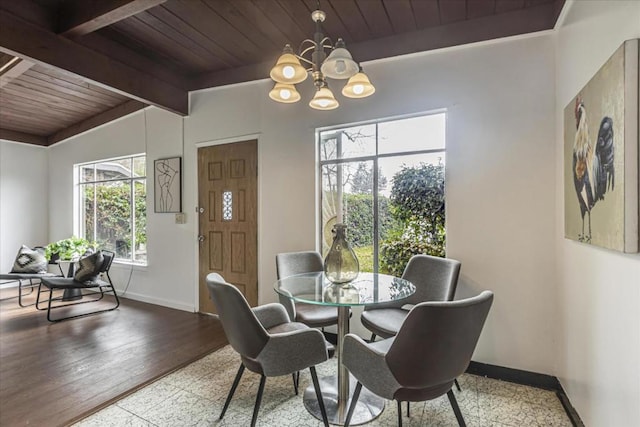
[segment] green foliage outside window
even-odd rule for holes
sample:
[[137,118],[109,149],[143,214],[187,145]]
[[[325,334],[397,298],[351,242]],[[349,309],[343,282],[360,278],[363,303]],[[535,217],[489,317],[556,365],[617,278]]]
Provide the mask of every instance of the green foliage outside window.
[[[97,185],[95,189],[99,207],[96,219],[100,231],[97,237],[99,247],[107,247],[113,245],[116,240],[124,240],[129,251],[131,247],[131,229],[130,190],[129,185],[110,186],[106,185]],[[137,245],[146,244],[146,188],[142,183],[134,182],[135,196],[135,237]],[[94,217],[95,203],[86,203],[85,208],[85,230],[95,230]],[[94,185],[84,186],[84,194],[85,200],[94,200]]]
[[[373,198],[371,195],[359,194],[344,194],[345,212],[345,220],[347,227],[347,235],[349,243],[354,247],[359,247],[373,244]],[[379,220],[378,226],[381,240],[386,238],[390,230],[397,226],[394,219],[390,213],[389,200],[383,196],[379,196],[378,200]]]
[[380,270],[397,276],[401,276],[408,261],[414,254],[426,254],[436,256],[445,256],[445,243],[446,239],[445,224],[445,186],[444,163],[434,164],[422,164],[416,167],[403,167],[393,178],[390,200],[390,213],[398,226],[390,232],[389,238],[381,245]]

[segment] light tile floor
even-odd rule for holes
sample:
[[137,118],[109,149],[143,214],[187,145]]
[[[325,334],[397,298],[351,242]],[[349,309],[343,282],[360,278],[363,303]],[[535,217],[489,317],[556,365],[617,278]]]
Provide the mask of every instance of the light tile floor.
[[[223,420],[217,420],[240,362],[239,356],[229,347],[221,349],[157,381],[74,425],[75,427],[112,426],[156,426],[160,427],[199,426],[249,426],[259,379],[259,375],[246,371]],[[459,380],[463,391],[455,393],[467,425],[475,427],[534,426],[568,426],[572,425],[554,392],[534,388],[477,376],[464,374]],[[323,424],[307,412],[302,401],[302,392],[298,396],[294,395],[291,377],[267,378],[264,397],[258,418],[257,425],[268,426],[316,427]],[[411,404],[411,418],[406,418],[406,405],[402,404],[405,414],[403,426],[458,426],[446,395],[428,402]],[[366,426],[397,426],[397,407],[395,402],[388,402],[381,416]],[[317,367],[319,376],[330,375],[335,369],[336,360],[332,359]],[[301,392],[311,383],[308,370],[301,374],[300,385]]]

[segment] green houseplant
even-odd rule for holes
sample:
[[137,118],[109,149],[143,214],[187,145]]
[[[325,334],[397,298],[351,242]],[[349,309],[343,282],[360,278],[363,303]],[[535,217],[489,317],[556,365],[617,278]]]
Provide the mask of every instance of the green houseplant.
[[95,249],[95,244],[83,238],[74,236],[69,238],[50,243],[45,249],[45,255],[48,260],[70,260],[77,259],[90,249]]

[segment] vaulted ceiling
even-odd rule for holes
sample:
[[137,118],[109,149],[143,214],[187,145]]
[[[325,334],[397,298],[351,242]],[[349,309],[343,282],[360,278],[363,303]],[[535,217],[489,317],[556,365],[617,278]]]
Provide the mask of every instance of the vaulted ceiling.
[[[184,115],[188,115],[188,91],[265,78],[286,43],[295,47],[313,35],[314,25],[309,15],[318,5],[317,0],[0,0],[0,138],[47,146],[150,105]],[[328,14],[323,29],[332,40],[342,37],[356,60],[365,61],[544,30],[553,28],[565,0],[320,0],[320,8]]]

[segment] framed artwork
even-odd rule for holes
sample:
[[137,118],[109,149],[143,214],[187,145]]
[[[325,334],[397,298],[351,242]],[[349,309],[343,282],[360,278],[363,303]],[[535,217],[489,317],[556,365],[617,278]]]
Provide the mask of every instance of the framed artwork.
[[158,213],[178,213],[182,211],[181,201],[181,157],[171,157],[173,158],[159,159],[154,161],[154,210]]
[[634,253],[639,251],[638,208],[639,177],[638,170],[639,141],[638,132],[638,94],[639,45],[638,40],[628,40],[615,52],[593,77],[576,95],[564,110],[564,188],[565,210],[565,237],[585,243],[627,253]]

